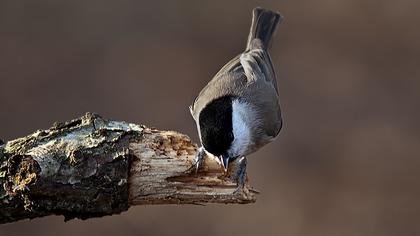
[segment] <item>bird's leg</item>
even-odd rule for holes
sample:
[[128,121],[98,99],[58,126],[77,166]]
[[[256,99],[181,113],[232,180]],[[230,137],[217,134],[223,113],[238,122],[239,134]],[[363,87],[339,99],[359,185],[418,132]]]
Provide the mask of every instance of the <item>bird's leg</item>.
[[203,162],[206,155],[205,151],[203,147],[200,147],[198,150],[198,152],[195,158],[195,165],[194,163],[195,170],[196,175],[200,167]]
[[237,187],[234,193],[236,193],[244,188],[246,181],[246,171],[247,161],[246,157],[240,157],[237,161],[237,163],[236,168],[234,172],[231,176],[231,180],[237,182]]

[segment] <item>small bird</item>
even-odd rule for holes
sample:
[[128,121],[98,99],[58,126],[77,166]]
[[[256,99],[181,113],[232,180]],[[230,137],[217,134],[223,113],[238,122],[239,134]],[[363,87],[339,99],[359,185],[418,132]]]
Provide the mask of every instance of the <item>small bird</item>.
[[257,7],[253,11],[252,22],[245,51],[228,62],[201,91],[190,107],[190,112],[196,123],[200,140],[202,145],[196,157],[196,171],[206,154],[210,154],[219,158],[222,166],[226,172],[229,162],[239,157],[243,157],[254,152],[271,141],[278,135],[282,125],[282,121],[276,77],[272,62],[268,50],[272,37],[282,17],[279,13]]

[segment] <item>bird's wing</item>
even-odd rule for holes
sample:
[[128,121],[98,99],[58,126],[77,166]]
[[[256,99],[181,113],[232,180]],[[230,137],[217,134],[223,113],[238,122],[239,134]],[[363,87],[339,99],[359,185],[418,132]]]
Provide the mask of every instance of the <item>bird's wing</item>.
[[277,136],[282,126],[282,120],[280,106],[278,100],[278,91],[276,77],[270,56],[267,51],[258,48],[247,51],[240,56],[240,62],[242,66],[248,82],[247,89],[244,90],[244,97],[248,103],[254,106],[256,110],[257,120],[263,120],[255,132],[260,132],[267,138],[263,140],[271,139]]
[[[269,54],[264,49],[251,49],[235,57],[224,66],[220,70],[207,85],[203,88],[190,107],[190,111],[194,119],[197,121],[200,112],[208,102],[220,97],[228,95],[242,97],[251,91],[260,90],[258,94],[246,96],[253,98],[259,97],[261,91],[261,96],[265,93],[272,93],[273,96],[278,96],[276,78]],[[251,99],[250,103],[258,103],[258,99]],[[258,107],[260,104],[254,104]],[[254,86],[254,90],[250,88]]]
[[240,55],[240,62],[247,77],[250,82],[254,81],[257,82],[266,82],[272,84],[272,85],[278,95],[278,90],[277,85],[276,76],[269,53],[265,50],[257,48],[247,51]]

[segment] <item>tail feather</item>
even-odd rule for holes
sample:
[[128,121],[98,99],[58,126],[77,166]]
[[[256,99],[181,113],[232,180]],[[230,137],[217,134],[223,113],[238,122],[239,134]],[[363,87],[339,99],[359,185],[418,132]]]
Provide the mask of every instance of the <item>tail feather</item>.
[[268,49],[271,39],[274,34],[278,24],[282,21],[282,17],[279,13],[257,7],[253,11],[253,15],[252,22],[247,44],[247,50],[255,48],[261,47],[265,49]]

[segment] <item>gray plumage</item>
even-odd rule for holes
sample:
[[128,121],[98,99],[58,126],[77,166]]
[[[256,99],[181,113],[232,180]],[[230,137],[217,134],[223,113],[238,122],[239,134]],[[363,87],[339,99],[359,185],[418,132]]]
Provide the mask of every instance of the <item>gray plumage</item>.
[[282,18],[280,14],[272,11],[257,8],[253,10],[253,15],[251,27],[245,51],[234,58],[224,66],[202,90],[196,98],[190,108],[191,113],[197,124],[201,112],[209,102],[224,96],[232,96],[247,104],[252,108],[246,118],[250,125],[252,136],[251,144],[247,151],[243,155],[253,152],[270,141],[277,136],[282,126],[282,121],[277,87],[276,76],[268,50],[270,42],[278,24]]

